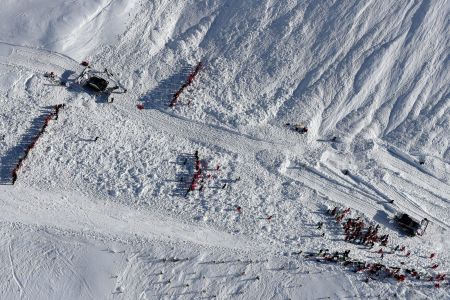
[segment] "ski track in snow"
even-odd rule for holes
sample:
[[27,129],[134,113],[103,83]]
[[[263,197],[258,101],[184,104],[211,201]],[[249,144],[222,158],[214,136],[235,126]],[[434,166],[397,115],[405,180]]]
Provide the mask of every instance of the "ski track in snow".
[[20,297],[23,297],[24,293],[24,288],[16,273],[16,271],[12,256],[12,247],[11,243],[13,242],[10,242],[8,246],[8,253],[11,270],[11,274],[14,280],[17,285],[20,292]]
[[88,283],[85,278],[76,271],[73,266],[71,262],[62,254],[57,250],[59,249],[55,249],[55,251],[58,256],[63,262],[66,268],[70,270],[71,274],[76,278],[82,283],[82,287],[87,291],[87,294],[91,300],[96,298],[92,295],[91,289]]

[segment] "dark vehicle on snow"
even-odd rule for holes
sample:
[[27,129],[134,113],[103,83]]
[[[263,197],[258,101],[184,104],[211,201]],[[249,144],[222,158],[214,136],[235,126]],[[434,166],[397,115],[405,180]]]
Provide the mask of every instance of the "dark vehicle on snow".
[[86,86],[97,92],[102,92],[106,90],[108,86],[109,82],[106,80],[100,77],[95,76],[91,76],[86,82]]
[[400,213],[394,217],[395,222],[396,222],[400,229],[402,231],[408,235],[411,236],[417,236],[415,235],[421,236],[424,234],[429,222],[428,219],[425,218],[421,221],[420,222],[412,217],[405,213]]

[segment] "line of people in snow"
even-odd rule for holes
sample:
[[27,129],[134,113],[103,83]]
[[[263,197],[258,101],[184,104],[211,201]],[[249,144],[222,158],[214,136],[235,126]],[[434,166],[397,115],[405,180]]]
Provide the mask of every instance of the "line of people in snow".
[[[198,151],[195,151],[194,157],[195,159],[194,164],[195,170],[185,195],[186,196],[192,191],[196,190],[201,191],[203,190],[205,184],[213,178],[213,175],[210,173],[204,171],[208,169],[207,165],[203,166],[202,162],[199,157]],[[220,164],[217,164],[214,170],[220,172],[221,168]],[[225,189],[227,187],[227,183],[224,183],[221,187],[221,189]],[[234,181],[235,182],[239,181],[241,177],[237,177]],[[184,182],[184,178],[181,178],[179,181]],[[184,160],[184,166],[187,162],[187,159]]]
[[195,171],[192,180],[188,189],[185,196],[187,196],[189,192],[194,191],[199,183],[199,181],[202,176],[202,167],[198,152],[196,149],[194,156],[195,158]]
[[45,117],[43,125],[39,132],[37,136],[33,138],[32,142],[28,145],[25,151],[23,156],[21,157],[16,165],[13,169],[11,173],[12,182],[13,186],[17,180],[18,174],[19,171],[23,164],[23,162],[28,156],[30,152],[35,146],[39,138],[41,137],[51,120],[58,120],[59,110],[65,106],[65,104],[58,104],[53,107],[54,111]]
[[[371,263],[357,260],[353,260],[349,258],[350,250],[346,250],[342,252],[337,251],[332,253],[327,249],[320,249],[319,253],[310,253],[305,257],[312,258],[317,262],[330,263],[339,263],[346,267],[350,268],[354,273],[365,273],[366,277],[364,281],[369,283],[369,280],[380,280],[392,278],[399,282],[402,282],[408,279],[411,280],[420,280],[430,282],[434,282],[434,287],[439,288],[443,282],[447,277],[447,275],[443,273],[433,275],[425,271],[420,271],[413,268],[403,268],[395,266],[387,266],[381,263]],[[433,266],[429,267],[434,270]],[[430,259],[434,256],[432,255]]]
[[173,96],[169,105],[169,107],[171,107],[175,106],[178,101],[178,99],[184,90],[185,89],[192,84],[194,80],[200,71],[202,70],[203,66],[202,62],[199,62],[195,68],[189,75],[185,82],[181,87]]

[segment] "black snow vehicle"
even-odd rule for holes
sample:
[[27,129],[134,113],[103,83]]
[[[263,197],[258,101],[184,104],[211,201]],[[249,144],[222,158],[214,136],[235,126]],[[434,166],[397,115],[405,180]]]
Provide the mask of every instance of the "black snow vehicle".
[[421,221],[420,222],[412,217],[405,213],[398,213],[394,218],[400,229],[405,233],[410,236],[417,236],[415,235],[421,236],[424,234],[429,222],[429,220],[425,218]]
[[104,71],[99,71],[92,69],[90,65],[88,65],[75,80],[78,84],[97,93],[104,94],[108,95],[112,93],[126,93],[127,89],[122,86],[119,82],[109,70],[105,68]]
[[97,92],[103,92],[107,89],[109,82],[103,78],[101,78],[96,76],[92,76],[87,80],[85,85],[90,88]]

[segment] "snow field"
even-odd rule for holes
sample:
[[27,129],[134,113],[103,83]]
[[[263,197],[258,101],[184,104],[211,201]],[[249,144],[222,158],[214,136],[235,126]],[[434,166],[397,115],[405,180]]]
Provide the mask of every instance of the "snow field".
[[[4,167],[20,157],[20,145],[27,143],[46,106],[67,103],[58,120],[52,123],[27,160],[15,186],[0,186],[2,233],[2,294],[4,298],[79,299],[120,298],[127,299],[232,298],[245,299],[402,298],[407,299],[448,298],[448,280],[437,290],[432,282],[416,281],[396,282],[389,280],[364,282],[366,274],[355,274],[345,267],[311,261],[303,254],[325,248],[335,251],[350,249],[352,259],[418,269],[433,275],[448,272],[449,258],[448,113],[448,1],[319,3],[314,1],[257,2],[253,1],[63,1],[57,4],[41,0],[41,7],[31,10],[29,1],[9,2],[0,16],[4,41],[0,43],[0,159],[2,183],[9,179]],[[56,86],[42,76],[50,70],[69,80],[81,71],[79,60],[87,58],[99,69],[109,67],[129,90],[127,94],[115,96],[111,105],[77,87]],[[334,206],[351,207],[353,215],[382,226],[382,231],[391,237],[383,261],[377,251],[343,241],[342,227],[325,213]],[[400,234],[391,220],[397,210],[432,221],[425,236],[410,239]],[[194,170],[192,156],[196,150],[211,177],[202,190],[184,194]],[[199,60],[206,67],[180,98],[180,104],[169,110],[170,99]],[[310,129],[307,135],[300,135],[282,126],[285,122],[305,123]],[[410,257],[388,251],[400,244],[412,253]],[[429,254],[436,253],[437,270],[432,270]],[[136,110],[136,104],[144,104],[145,110]],[[316,229],[319,222],[324,222],[324,230]],[[24,12],[15,19],[12,12]]]

